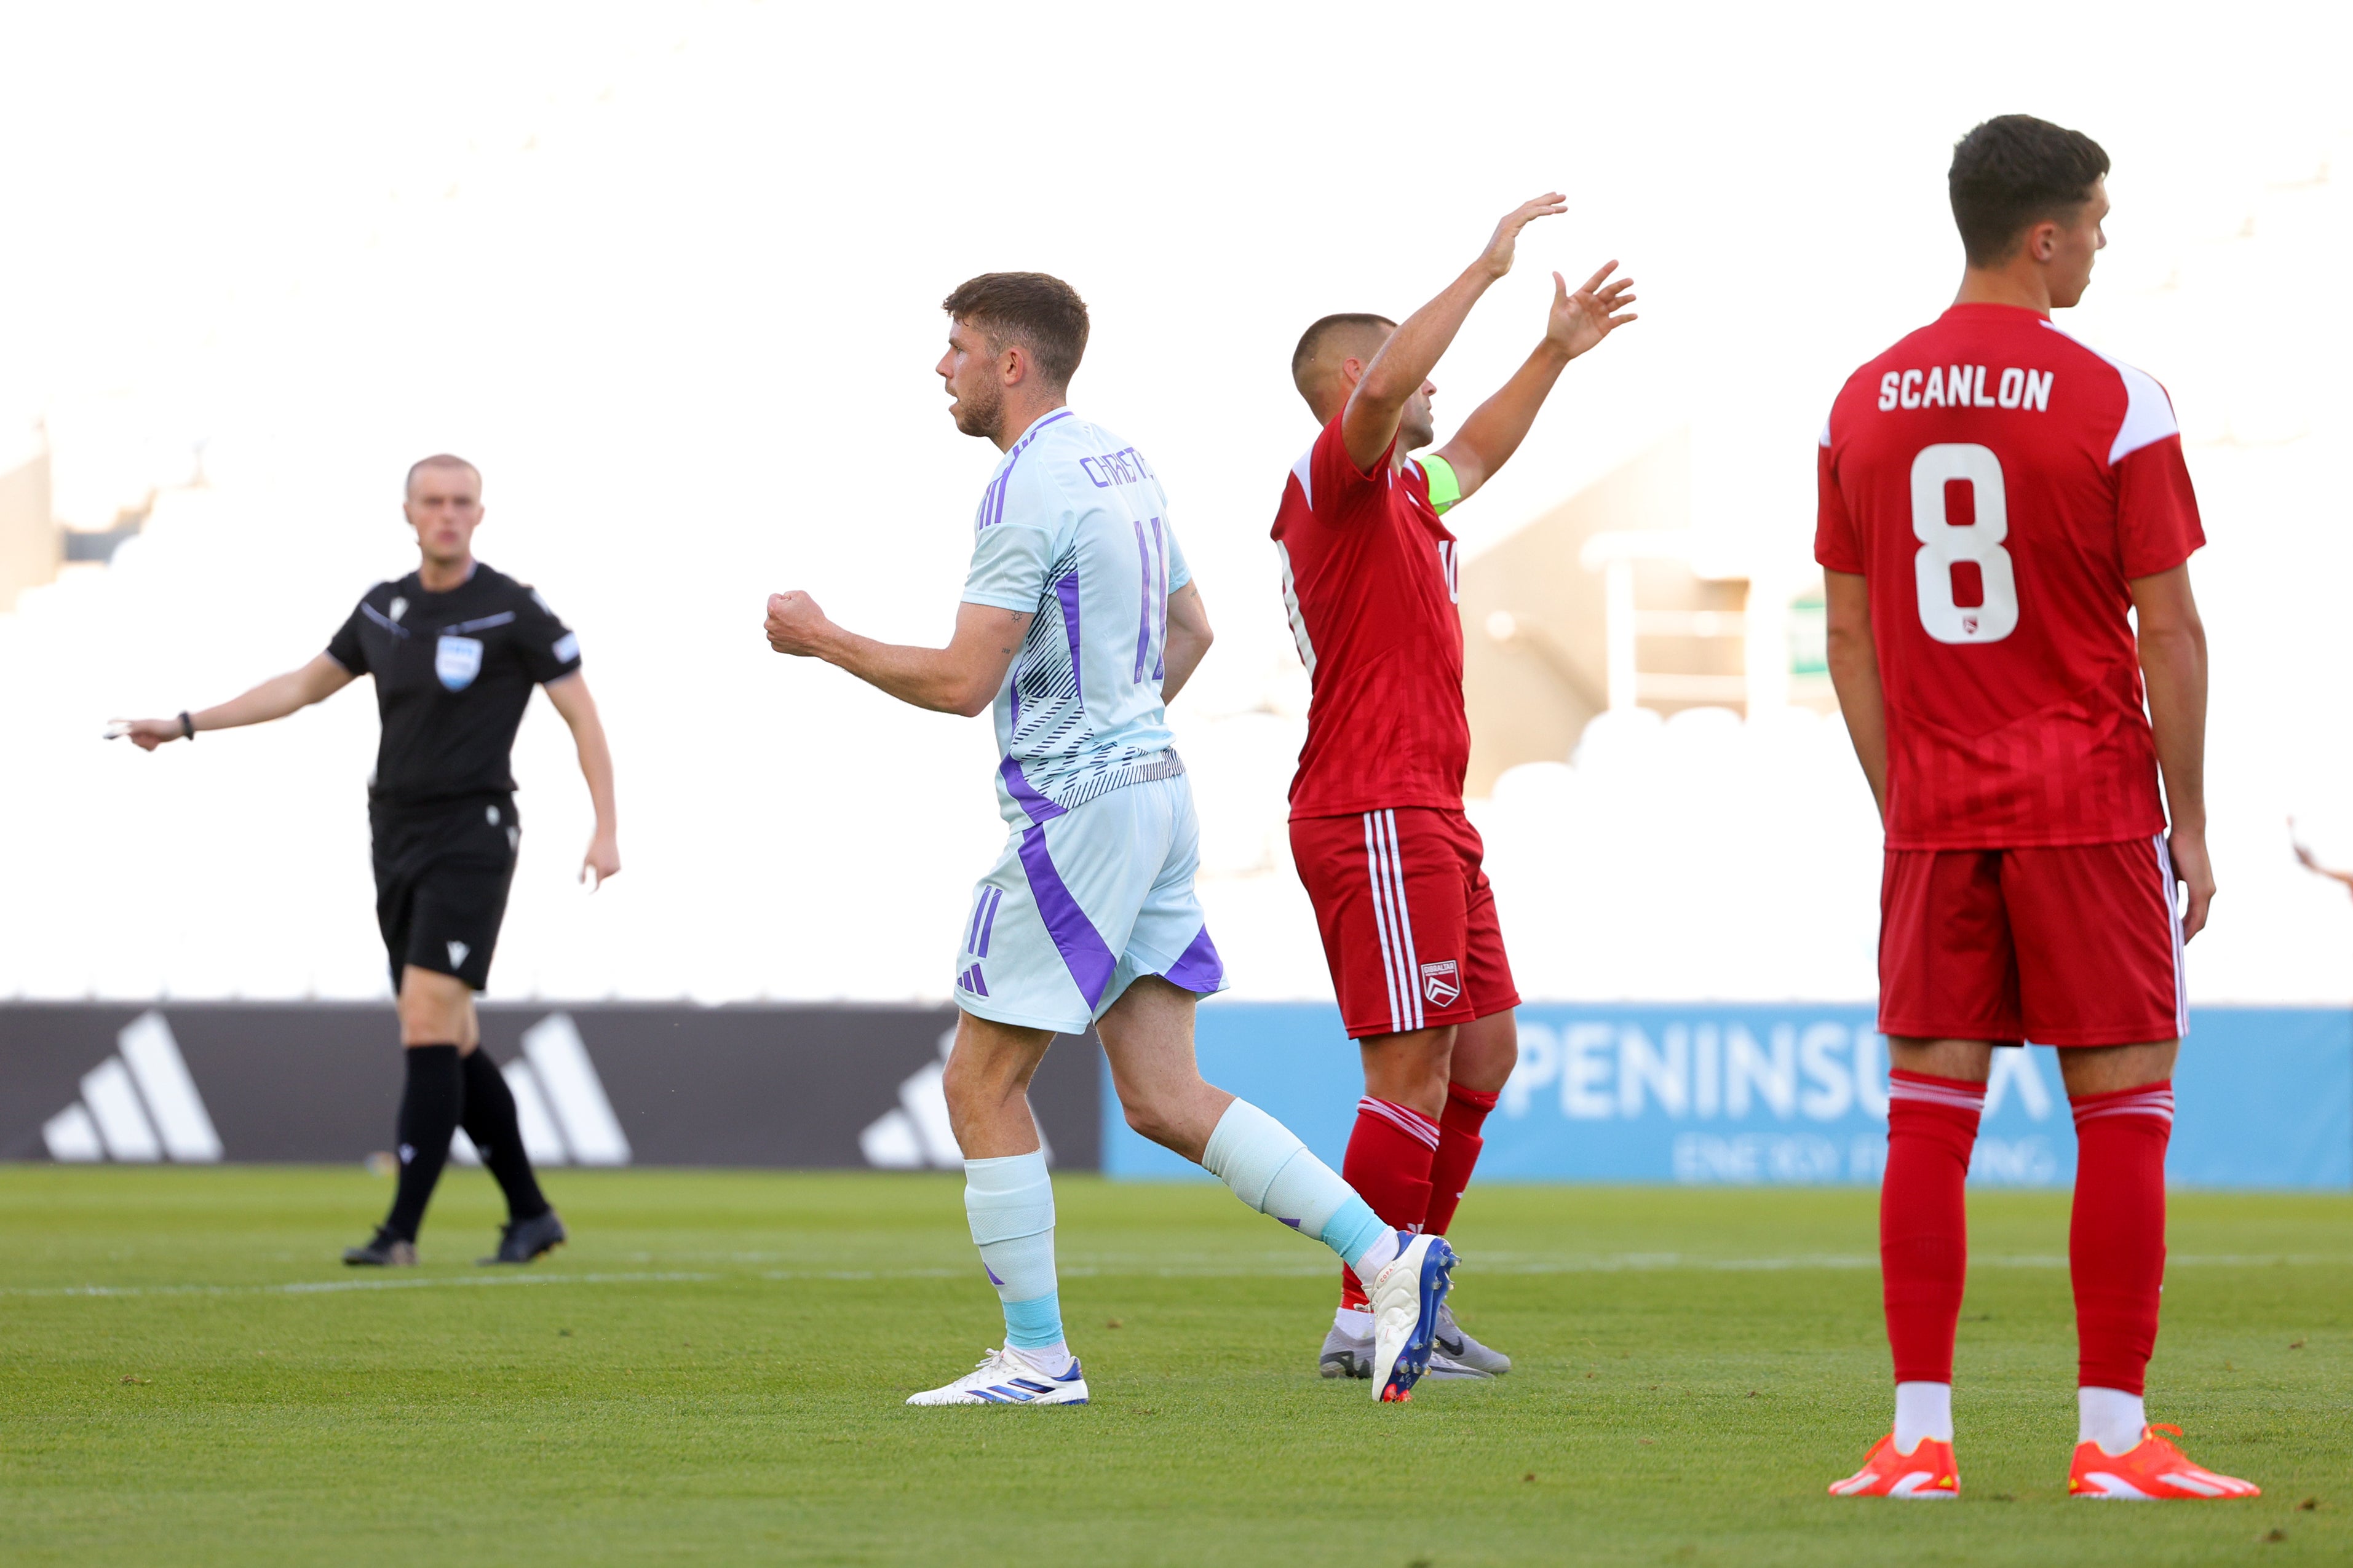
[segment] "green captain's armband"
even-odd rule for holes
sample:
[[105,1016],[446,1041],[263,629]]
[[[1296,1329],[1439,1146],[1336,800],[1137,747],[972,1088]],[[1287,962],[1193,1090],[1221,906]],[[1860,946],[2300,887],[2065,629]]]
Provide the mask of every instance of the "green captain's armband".
[[1455,471],[1448,461],[1436,454],[1428,454],[1417,459],[1423,470],[1428,482],[1429,497],[1434,510],[1441,516],[1461,499],[1461,488]]

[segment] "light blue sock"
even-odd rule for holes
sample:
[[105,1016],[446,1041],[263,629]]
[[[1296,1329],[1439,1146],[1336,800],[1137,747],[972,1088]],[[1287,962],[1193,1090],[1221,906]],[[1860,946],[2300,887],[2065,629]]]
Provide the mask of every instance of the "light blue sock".
[[1221,1118],[1206,1145],[1201,1164],[1226,1183],[1244,1204],[1323,1242],[1367,1281],[1398,1255],[1397,1236],[1337,1173],[1310,1152],[1293,1133],[1259,1108],[1237,1098]]
[[1050,1183],[1042,1150],[1015,1156],[966,1161],[965,1204],[971,1233],[1003,1305],[1008,1346],[1033,1353],[1032,1359],[1060,1363],[1066,1359],[1054,1256],[1055,1214]]

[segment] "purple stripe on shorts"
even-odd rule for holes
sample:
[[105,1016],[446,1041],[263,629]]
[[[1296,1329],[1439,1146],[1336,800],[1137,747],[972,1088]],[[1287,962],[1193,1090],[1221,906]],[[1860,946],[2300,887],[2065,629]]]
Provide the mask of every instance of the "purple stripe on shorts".
[[991,889],[986,898],[985,910],[975,952],[977,957],[985,958],[988,955],[990,938],[993,928],[994,917],[1001,901],[1002,890]]
[[1222,960],[1215,948],[1205,924],[1183,955],[1163,975],[1169,983],[1198,994],[1206,994],[1215,992],[1223,979]]
[[1050,858],[1042,827],[1030,827],[1021,834],[1018,851],[1039,911],[1070,973],[1091,1009],[1096,1005],[1116,970],[1116,959],[1061,879]]
[[1083,707],[1082,665],[1080,607],[1080,586],[1075,570],[1054,585],[1056,595],[1060,603],[1072,668],[1074,693]]
[[1026,778],[1016,761],[1009,755],[1000,762],[1000,774],[1011,797],[1031,818],[1034,823],[1042,823],[1064,814],[1064,809],[1037,792]]

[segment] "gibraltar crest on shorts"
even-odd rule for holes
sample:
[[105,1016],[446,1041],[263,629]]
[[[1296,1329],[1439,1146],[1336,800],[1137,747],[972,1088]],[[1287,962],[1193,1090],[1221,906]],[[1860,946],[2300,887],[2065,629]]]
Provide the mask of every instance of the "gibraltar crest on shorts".
[[1451,1005],[1461,995],[1461,984],[1457,961],[1449,960],[1421,964],[1420,969],[1422,991],[1425,999],[1430,1003],[1441,1007]]
[[480,639],[445,634],[438,639],[435,661],[436,675],[445,688],[454,692],[465,689],[476,678],[481,667],[484,647]]

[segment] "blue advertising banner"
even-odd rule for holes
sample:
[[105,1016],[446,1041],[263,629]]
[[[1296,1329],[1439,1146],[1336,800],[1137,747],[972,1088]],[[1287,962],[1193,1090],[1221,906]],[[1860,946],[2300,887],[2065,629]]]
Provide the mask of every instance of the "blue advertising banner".
[[[1886,1057],[1869,1005],[1534,1005],[1519,1009],[1521,1062],[1485,1127],[1481,1179],[1760,1184],[1876,1183],[1884,1154]],[[2176,1077],[2177,1119],[2168,1161],[2169,1181],[2183,1187],[2339,1188],[2353,1186],[2353,1013],[2342,1009],[2196,1008]],[[1202,1007],[1197,1034],[1203,1075],[1287,1122],[1328,1163],[1339,1165],[1362,1083],[1356,1053],[1330,1005],[1227,1004]],[[1990,1185],[2065,1186],[2073,1181],[2074,1137],[2055,1052],[2035,1047],[1998,1052],[1971,1179]],[[1105,1085],[1103,1170],[1131,1179],[1200,1177],[1198,1168],[1128,1131]]]

